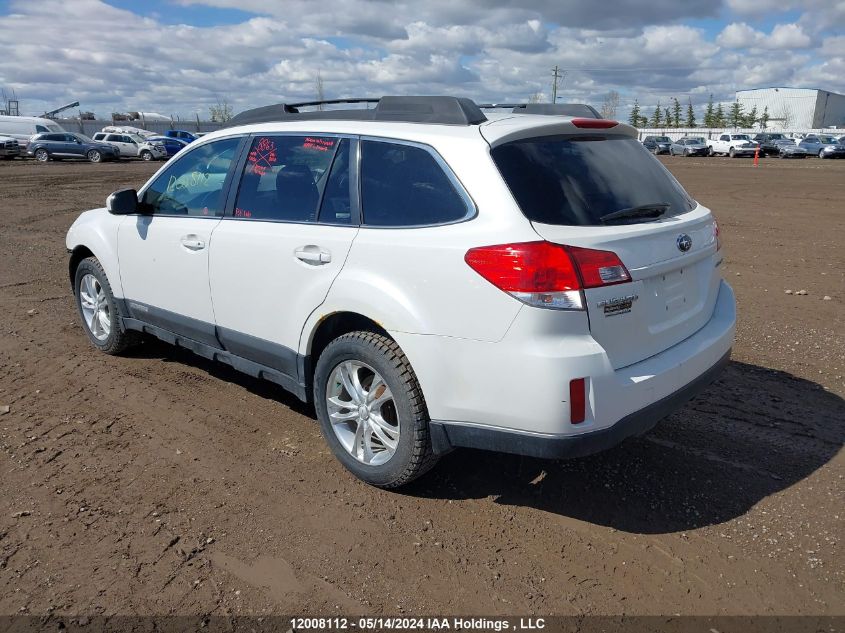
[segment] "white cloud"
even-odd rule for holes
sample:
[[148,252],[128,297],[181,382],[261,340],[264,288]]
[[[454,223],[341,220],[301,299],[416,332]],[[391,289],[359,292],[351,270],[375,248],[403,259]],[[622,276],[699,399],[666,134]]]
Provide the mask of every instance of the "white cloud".
[[[690,17],[712,14],[718,2],[608,0],[603,3],[526,0],[518,5],[508,0],[435,0],[411,4],[409,0],[337,0],[333,3],[291,0],[281,3],[251,0],[180,0],[184,4],[235,7],[258,14],[239,24],[210,27],[165,24],[94,0],[13,0],[9,15],[0,15],[0,86],[17,90],[26,113],[36,113],[78,99],[83,107],[106,117],[113,110],[143,110],[204,116],[219,95],[227,97],[237,110],[266,103],[314,98],[317,72],[322,77],[327,97],[364,96],[404,93],[453,93],[486,100],[523,100],[535,92],[550,94],[550,70],[557,64],[565,73],[560,95],[566,100],[598,103],[610,89],[618,90],[627,104],[637,98],[645,106],[677,96],[682,102],[690,94],[698,104],[712,92],[717,100],[731,100],[735,89],[767,85],[804,85],[808,80],[830,90],[845,92],[842,35],[819,31],[845,0],[830,0],[825,11],[815,9],[792,24],[780,24],[766,34],[751,17],[729,24],[716,36],[678,22]],[[740,0],[725,0],[737,12],[750,8]],[[39,38],[21,38],[20,33],[38,33]]]

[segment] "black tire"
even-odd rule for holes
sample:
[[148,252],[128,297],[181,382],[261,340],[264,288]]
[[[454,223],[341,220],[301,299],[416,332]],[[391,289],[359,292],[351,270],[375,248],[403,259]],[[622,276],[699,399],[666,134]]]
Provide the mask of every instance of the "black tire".
[[689,150],[687,149],[685,149],[683,153],[684,158],[685,157],[689,157],[691,155]]
[[824,159],[825,158],[824,154],[824,150],[820,148],[818,156],[820,159]]
[[145,150],[141,152],[140,157],[145,161],[149,161],[153,160],[153,156],[151,152],[149,150]]
[[707,151],[708,156],[713,157],[715,154],[712,146],[708,146],[708,153]]
[[[74,292],[77,307],[83,327],[91,343],[102,352],[112,355],[119,354],[140,341],[140,334],[133,331],[127,331],[123,329],[122,317],[119,304],[115,300],[109,281],[99,261],[94,257],[90,257],[81,261],[76,270],[74,278]],[[103,290],[108,303],[110,322],[110,332],[106,340],[98,340],[91,331],[84,316],[81,303],[81,281],[86,274],[91,274],[96,278]]]
[[34,157],[37,161],[42,162],[46,162],[50,160],[49,152],[46,149],[40,148],[34,152]]
[[[365,331],[356,331],[341,336],[330,343],[320,355],[316,365],[313,386],[315,407],[324,438],[337,459],[354,475],[370,485],[385,488],[396,488],[407,484],[430,470],[437,461],[431,446],[428,412],[420,386],[408,360],[394,340],[385,336]],[[376,466],[363,463],[350,454],[337,438],[328,415],[326,399],[329,378],[340,363],[349,360],[355,360],[365,363],[380,374],[393,394],[399,426],[399,440],[394,454],[386,463]]]
[[729,151],[729,156],[730,158],[734,158],[736,157],[734,148],[730,146]]
[[93,163],[98,163],[102,162],[102,154],[97,150],[91,150],[87,152],[86,156],[89,161]]

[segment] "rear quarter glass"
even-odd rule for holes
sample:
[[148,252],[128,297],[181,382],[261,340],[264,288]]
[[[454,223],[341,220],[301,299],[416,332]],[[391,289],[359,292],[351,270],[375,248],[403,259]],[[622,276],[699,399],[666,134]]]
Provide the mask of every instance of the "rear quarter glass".
[[493,148],[492,157],[521,210],[529,220],[545,224],[577,226],[602,225],[600,218],[618,210],[658,203],[667,205],[664,217],[687,213],[696,204],[664,166],[637,140],[627,136],[607,134],[545,136],[508,143]]

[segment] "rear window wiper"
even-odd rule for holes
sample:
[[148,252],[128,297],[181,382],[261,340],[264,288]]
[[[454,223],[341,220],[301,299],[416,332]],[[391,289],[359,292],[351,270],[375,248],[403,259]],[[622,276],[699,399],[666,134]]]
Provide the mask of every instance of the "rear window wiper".
[[616,220],[643,218],[655,219],[664,215],[671,205],[664,202],[651,203],[623,209],[600,216],[599,221],[603,223],[607,223]]

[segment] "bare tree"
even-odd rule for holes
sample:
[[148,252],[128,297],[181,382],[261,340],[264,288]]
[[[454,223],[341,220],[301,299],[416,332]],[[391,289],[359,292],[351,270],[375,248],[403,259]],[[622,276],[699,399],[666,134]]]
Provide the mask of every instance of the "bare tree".
[[[325,96],[323,82],[320,71],[318,69],[315,82],[316,100],[321,101],[325,100]],[[323,110],[323,104],[318,105],[318,110]]]
[[541,92],[536,92],[529,95],[528,99],[528,103],[541,103],[543,99],[543,93]]
[[614,118],[620,102],[620,96],[618,92],[612,89],[605,97],[600,110],[602,118],[607,119]]
[[226,123],[233,117],[233,107],[229,103],[227,97],[222,97],[218,96],[216,104],[209,107],[209,111],[211,119],[214,122]]

